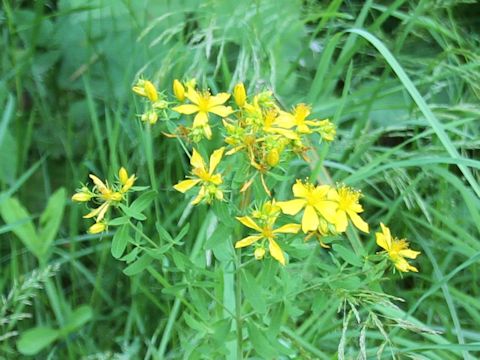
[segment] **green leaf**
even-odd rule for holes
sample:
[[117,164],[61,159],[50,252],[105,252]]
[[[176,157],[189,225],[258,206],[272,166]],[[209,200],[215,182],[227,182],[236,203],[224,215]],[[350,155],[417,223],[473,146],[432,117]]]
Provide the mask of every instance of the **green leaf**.
[[273,347],[272,347],[267,338],[260,329],[259,330],[254,323],[248,322],[247,323],[248,332],[249,336],[249,340],[252,342],[254,350],[256,351],[258,355],[265,359],[270,359],[277,358],[277,353]]
[[128,276],[132,276],[136,275],[140,273],[152,262],[153,258],[148,255],[149,254],[145,254],[139,258],[122,271],[124,272],[123,273]]
[[149,191],[145,193],[144,193],[134,201],[131,203],[130,207],[131,210],[136,213],[140,213],[144,211],[158,195],[156,191]]
[[109,226],[118,226],[126,224],[129,222],[129,217],[125,216],[121,216],[123,217],[119,217],[109,220],[108,223]]
[[50,197],[46,207],[40,218],[39,231],[39,240],[41,244],[41,250],[42,254],[46,254],[50,247],[58,232],[59,227],[63,219],[63,215],[66,201],[66,191],[63,187],[54,192]]
[[20,338],[17,342],[17,347],[18,351],[24,355],[35,355],[43,349],[55,341],[59,336],[59,331],[49,327],[37,327],[28,330],[21,334]]
[[67,325],[60,331],[64,334],[67,334],[76,330],[80,328],[85,324],[92,318],[93,314],[92,308],[87,305],[82,305],[73,311],[67,321]]
[[0,214],[7,225],[13,225],[12,231],[35,256],[40,259],[42,255],[40,250],[38,236],[30,215],[28,211],[24,208],[16,198],[8,198],[0,204]]
[[141,221],[146,220],[146,216],[139,212],[137,212],[128,207],[123,204],[119,204],[119,206],[125,214],[128,217],[136,219]]
[[263,297],[263,293],[262,288],[258,285],[256,280],[246,269],[241,272],[241,285],[247,300],[250,304],[258,313],[263,314],[266,312],[266,304]]
[[173,238],[165,228],[161,226],[162,225],[158,222],[156,222],[155,226],[158,234],[160,238],[169,242],[172,243],[174,242]]
[[343,246],[338,244],[333,244],[333,249],[343,260],[352,265],[360,267],[363,265],[363,261],[351,250],[350,250]]
[[124,225],[118,229],[115,234],[112,240],[111,251],[112,256],[117,259],[121,257],[123,254],[128,244],[131,240],[131,238],[129,234],[129,225]]

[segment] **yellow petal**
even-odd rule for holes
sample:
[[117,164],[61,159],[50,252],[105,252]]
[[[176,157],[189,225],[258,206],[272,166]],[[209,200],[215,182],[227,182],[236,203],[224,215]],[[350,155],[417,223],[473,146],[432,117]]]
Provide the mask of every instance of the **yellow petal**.
[[208,124],[208,115],[206,112],[200,111],[196,114],[196,115],[193,122],[193,127],[196,128],[201,128]]
[[384,234],[385,241],[388,247],[388,249],[391,249],[392,245],[392,239],[390,229],[382,223],[380,223],[380,225],[382,230],[383,236]]
[[329,222],[333,224],[336,220],[337,209],[338,207],[338,203],[331,201],[330,201],[324,200],[326,201],[321,201],[315,205],[316,210]]
[[104,217],[109,207],[109,203],[107,202],[105,202],[97,208],[93,210],[89,213],[83,216],[83,218],[91,218],[95,217],[97,218],[97,222],[100,222]]
[[242,217],[236,217],[236,219],[246,226],[257,231],[262,232],[262,230],[250,217],[246,216]]
[[273,233],[298,233],[301,228],[300,224],[296,224],[290,223],[292,224],[287,224],[280,227],[274,230],[273,229]]
[[187,83],[187,90],[186,97],[193,103],[198,105],[199,104],[201,95],[193,88],[195,87],[190,86],[189,87]]
[[298,179],[294,185],[293,184],[292,190],[295,197],[298,197],[303,198],[307,197],[308,191],[305,185],[299,180]]
[[262,238],[262,236],[258,235],[254,235],[243,238],[243,239],[236,242],[235,244],[235,248],[240,248],[248,246]]
[[389,247],[387,242],[383,233],[376,233],[376,241],[377,245],[385,250],[389,251],[390,247]]
[[191,203],[192,205],[196,205],[202,201],[206,194],[206,188],[203,186],[202,186],[197,196],[193,199]]
[[302,229],[305,234],[309,231],[314,231],[318,228],[319,224],[319,219],[317,214],[313,206],[309,205],[306,205],[304,213],[302,219]]
[[173,186],[174,189],[182,193],[184,193],[193,187],[200,182],[200,179],[187,179],[189,180],[184,180]]
[[226,93],[220,93],[214,96],[210,96],[208,104],[209,104],[209,108],[224,104],[230,97],[230,94]]
[[109,190],[107,187],[99,178],[92,174],[89,175],[89,176],[92,180],[96,186],[98,190],[102,193],[108,192]]
[[338,210],[336,216],[335,223],[336,231],[339,232],[345,232],[347,228],[348,224],[348,220],[346,212],[341,210]]
[[366,233],[369,233],[369,226],[356,212],[349,210],[347,210],[347,212],[354,225],[360,230]]
[[409,264],[408,265],[408,269],[409,271],[418,272],[418,269],[415,267]]
[[226,106],[220,105],[219,106],[215,106],[209,109],[208,111],[217,115],[223,118],[228,116],[234,112],[232,108],[230,106]]
[[416,268],[408,263],[405,259],[401,258],[398,258],[394,263],[395,267],[399,270],[403,272],[410,272],[408,271],[418,272],[417,268]]
[[190,163],[194,169],[205,169],[206,167],[205,163],[203,159],[196,149],[194,148],[192,152],[192,155],[190,159]]
[[272,239],[269,239],[269,251],[272,257],[278,261],[283,265],[285,265],[285,258],[282,250],[278,244]]
[[276,205],[279,206],[284,214],[293,215],[295,215],[305,206],[306,202],[304,199],[296,199],[288,201],[278,202],[277,201]]
[[210,174],[214,174],[213,173],[221,160],[222,157],[225,149],[225,146],[214,151],[210,157],[209,172]]
[[275,121],[275,124],[283,128],[288,129],[292,128],[294,125],[294,119],[292,115],[288,113],[282,111]]
[[198,112],[199,110],[198,106],[193,104],[185,104],[173,108],[172,110],[182,114],[190,115],[191,114]]
[[203,128],[204,133],[206,138],[209,140],[210,140],[212,136],[212,132],[211,128],[207,123]]
[[399,251],[399,255],[405,257],[412,259],[414,259],[419,255],[422,253],[420,252],[409,249],[404,249],[406,250],[401,250]]

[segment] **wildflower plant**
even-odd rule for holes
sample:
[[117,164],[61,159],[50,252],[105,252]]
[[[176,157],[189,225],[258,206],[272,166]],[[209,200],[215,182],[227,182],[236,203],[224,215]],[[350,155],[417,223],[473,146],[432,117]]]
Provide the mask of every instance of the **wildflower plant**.
[[[199,86],[195,78],[187,81],[174,80],[171,90],[158,91],[152,81],[141,79],[133,87],[134,93],[144,99],[144,111],[139,117],[149,135],[152,126],[165,136],[163,141],[178,141],[190,164],[185,166],[185,176],[174,180],[173,188],[161,196],[175,196],[171,191],[182,193],[188,200],[187,217],[193,207],[207,208],[215,220],[210,222],[205,250],[212,250],[214,257],[225,271],[233,272],[236,285],[230,289],[236,302],[234,308],[226,308],[235,324],[231,326],[236,335],[237,354],[243,357],[243,328],[245,320],[242,311],[243,295],[255,312],[262,313],[259,290],[254,283],[255,270],[268,280],[263,286],[271,289],[274,285],[272,275],[289,267],[304,267],[301,276],[315,255],[319,261],[333,262],[318,279],[312,278],[310,288],[342,299],[339,309],[344,311],[345,319],[353,313],[362,326],[377,326],[380,330],[379,314],[372,304],[380,301],[393,307],[392,298],[381,291],[380,280],[392,270],[402,273],[419,271],[405,258],[414,259],[421,253],[410,249],[409,244],[392,236],[387,226],[368,221],[369,209],[364,207],[362,191],[349,185],[322,180],[312,171],[308,177],[291,173],[293,160],[307,168],[313,168],[317,149],[335,140],[336,126],[328,119],[314,118],[310,104],[299,103],[289,110],[279,104],[271,91],[265,90],[249,95],[243,83],[235,84],[232,93],[218,92]],[[129,263],[124,273],[134,275],[147,268],[158,279],[164,277],[150,265],[155,259],[173,263],[183,269],[187,261],[179,248],[188,231],[188,223],[175,238],[166,232],[157,218],[155,225],[161,241],[144,232],[141,221],[148,220],[141,212],[155,200],[158,188],[143,194],[130,204],[129,192],[147,189],[133,187],[136,178],[121,167],[115,182],[106,182],[91,174],[92,186],[83,185],[71,199],[87,203],[90,210],[84,217],[95,221],[88,231],[93,234],[106,232],[110,226],[118,226],[112,241],[112,255]],[[382,231],[375,234],[376,243],[383,251],[369,253],[365,245],[373,241],[371,229],[380,226]],[[180,282],[194,285],[196,277],[185,270]],[[363,321],[357,313],[360,304],[369,310]],[[169,317],[175,319],[179,311],[177,306]],[[195,244],[195,255],[203,249]],[[186,290],[175,293],[182,299]],[[318,245],[307,240],[318,239]],[[112,212],[119,212],[119,217],[113,217]],[[190,262],[192,269],[199,264]],[[128,247],[129,253],[121,258]],[[160,283],[169,284],[164,278]]]

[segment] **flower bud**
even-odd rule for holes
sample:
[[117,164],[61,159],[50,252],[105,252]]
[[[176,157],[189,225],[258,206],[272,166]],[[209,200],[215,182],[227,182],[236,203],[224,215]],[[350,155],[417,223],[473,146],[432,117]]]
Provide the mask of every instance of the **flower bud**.
[[267,161],[268,165],[272,167],[276,166],[279,162],[280,158],[280,155],[278,149],[274,148],[267,153]]
[[136,93],[136,94],[144,97],[146,96],[144,84],[146,82],[142,79],[139,79],[136,84],[132,87],[132,91]]
[[175,79],[173,83],[173,89],[174,95],[179,101],[183,102],[185,99],[185,89],[183,85],[179,80]]
[[265,248],[261,247],[260,248],[256,248],[254,252],[254,256],[256,260],[262,260],[264,257],[266,252]]
[[78,202],[87,202],[91,200],[93,196],[93,195],[89,190],[87,187],[82,187],[82,189],[72,196],[72,200]]
[[246,91],[243,83],[239,83],[235,85],[234,90],[234,99],[236,104],[241,108],[245,105],[246,99]]
[[152,102],[156,102],[158,99],[158,94],[156,89],[152,82],[145,80],[144,83],[145,94],[148,99]]
[[121,193],[125,193],[128,192],[133,185],[136,179],[135,175],[131,175],[127,180],[120,191]]
[[96,223],[93,225],[88,229],[88,233],[93,234],[101,233],[107,229],[107,224],[104,222],[98,222],[100,223]]
[[128,179],[128,174],[127,170],[123,167],[121,167],[119,171],[119,179],[121,184],[124,186]]
[[144,122],[148,122],[152,125],[153,125],[157,122],[158,118],[158,114],[153,110],[150,110],[141,115],[141,120]]

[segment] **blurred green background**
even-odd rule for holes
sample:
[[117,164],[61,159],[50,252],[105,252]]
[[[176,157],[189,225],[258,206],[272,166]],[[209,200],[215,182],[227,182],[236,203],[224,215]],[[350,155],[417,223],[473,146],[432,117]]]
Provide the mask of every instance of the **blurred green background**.
[[[317,171],[362,189],[368,217],[373,223],[387,222],[398,235],[407,237],[422,253],[417,276],[385,280],[385,291],[406,300],[398,306],[418,323],[439,333],[417,333],[390,326],[387,330],[391,348],[379,357],[430,359],[473,359],[480,356],[480,238],[480,160],[480,32],[480,6],[473,1],[428,0],[424,1],[296,1],[286,0],[244,1],[78,1],[3,1],[0,13],[1,49],[0,105],[0,208],[3,221],[0,226],[0,289],[5,298],[0,307],[0,359],[24,358],[18,352],[19,334],[38,325],[50,328],[32,336],[47,339],[37,359],[113,359],[162,358],[157,351],[176,293],[166,290],[148,276],[128,277],[122,273],[124,265],[110,256],[110,235],[86,235],[82,208],[53,199],[51,218],[60,218],[42,262],[18,232],[42,225],[41,215],[55,191],[64,187],[68,198],[92,172],[103,178],[112,177],[122,165],[139,176],[138,184],[153,186],[159,193],[162,226],[173,234],[179,233],[179,219],[189,217],[189,240],[202,231],[207,208],[191,214],[185,199],[170,188],[187,172],[187,164],[176,141],[161,136],[155,128],[151,156],[138,124],[139,103],[130,88],[140,75],[152,80],[160,91],[171,93],[172,80],[194,78],[214,91],[231,90],[237,81],[244,81],[250,91],[270,88],[286,109],[298,102],[311,103],[315,117],[331,119],[338,127],[338,138],[331,146],[318,149]],[[290,343],[292,351],[258,351],[255,341],[249,350],[250,358],[334,359],[341,336],[342,318],[336,312],[335,300],[321,293],[287,300],[287,309],[281,313],[274,341],[267,335],[264,340],[273,348]],[[165,352],[165,358],[223,359],[225,323],[205,324],[205,332],[192,318],[192,310],[183,302]],[[368,329],[367,357],[375,358],[382,336],[377,328]],[[345,358],[355,358],[359,334],[350,333]],[[11,209],[19,204],[29,212],[16,214],[23,221],[12,221]],[[187,301],[212,301],[204,294],[188,293]],[[303,177],[309,170],[302,164],[292,163],[292,170]],[[58,339],[51,333],[51,329],[66,329]],[[181,251],[189,255],[192,246],[187,240]],[[372,252],[376,251],[373,240],[365,246]],[[288,276],[295,279],[296,271],[287,269]],[[144,224],[154,232],[154,222]],[[159,268],[172,266],[158,261]]]

